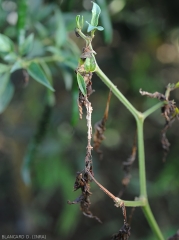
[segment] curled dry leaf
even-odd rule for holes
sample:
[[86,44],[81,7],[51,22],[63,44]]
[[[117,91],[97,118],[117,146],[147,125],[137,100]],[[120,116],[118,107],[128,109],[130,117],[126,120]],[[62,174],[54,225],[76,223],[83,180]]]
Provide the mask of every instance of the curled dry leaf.
[[102,158],[102,151],[100,149],[101,142],[105,139],[104,133],[106,129],[105,126],[106,122],[108,118],[108,114],[110,101],[112,93],[110,90],[108,97],[105,110],[104,115],[102,119],[103,120],[98,121],[95,125],[94,127],[95,131],[93,138],[93,142],[94,142],[93,146],[97,153],[99,154],[101,160]]
[[71,205],[72,204],[76,204],[80,203],[80,206],[81,210],[85,216],[96,219],[97,221],[101,223],[101,221],[98,217],[93,215],[89,209],[91,204],[90,200],[90,196],[92,193],[90,191],[90,187],[88,174],[87,173],[77,172],[76,181],[75,179],[74,187],[74,191],[78,190],[80,188],[82,192],[82,193],[78,198],[73,201],[67,201],[67,203]]
[[124,223],[123,225],[117,234],[114,234],[111,239],[114,240],[128,240],[130,236],[130,232],[131,228],[129,224],[127,222],[126,209],[124,203],[122,203],[121,206],[122,211],[124,219]]
[[129,183],[130,182],[130,178],[131,178],[130,172],[132,165],[136,158],[137,147],[136,140],[137,136],[137,132],[136,131],[133,143],[132,151],[131,155],[127,160],[123,162],[124,178],[122,180],[122,188],[118,195],[119,198],[123,195],[124,191]]
[[176,84],[168,84],[166,88],[165,94],[157,93],[159,92],[151,93],[143,91],[140,88],[139,93],[140,91],[141,95],[145,95],[152,98],[156,98],[164,102],[164,104],[161,109],[163,117],[164,117],[166,122],[163,131],[162,129],[161,138],[162,148],[164,149],[164,153],[163,160],[164,162],[166,159],[166,157],[169,151],[170,144],[166,136],[166,133],[168,129],[172,124],[175,120],[176,118],[179,119],[179,110],[176,106],[176,104],[174,100],[169,100],[170,94],[170,92],[177,88],[179,86]]

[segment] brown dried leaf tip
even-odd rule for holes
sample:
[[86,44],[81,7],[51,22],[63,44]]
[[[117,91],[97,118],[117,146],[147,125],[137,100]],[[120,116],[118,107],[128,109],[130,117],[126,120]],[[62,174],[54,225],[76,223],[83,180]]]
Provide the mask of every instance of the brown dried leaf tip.
[[164,150],[163,162],[164,161],[166,160],[166,157],[169,151],[170,144],[166,136],[166,133],[169,127],[171,127],[172,123],[174,122],[176,118],[179,119],[179,110],[176,106],[176,104],[174,100],[169,100],[170,94],[170,92],[179,87],[179,83],[175,84],[168,84],[166,88],[165,94],[162,94],[157,92],[153,93],[149,93],[141,90],[140,88],[139,93],[140,91],[141,95],[145,95],[150,97],[152,98],[156,98],[163,102],[164,104],[161,109],[162,114],[165,119],[166,122],[163,131],[162,129],[161,140],[162,146]]
[[92,193],[90,191],[90,187],[88,174],[87,173],[77,172],[76,181],[75,179],[74,187],[74,191],[78,190],[80,188],[82,192],[82,193],[78,198],[71,202],[72,201],[67,201],[68,204],[76,204],[80,203],[81,210],[85,216],[96,219],[98,222],[102,223],[100,219],[92,214],[90,210],[89,210],[91,202],[90,201],[90,196]]
[[112,93],[110,90],[108,97],[106,105],[106,107],[103,118],[101,119],[103,120],[98,121],[95,125],[94,127],[95,131],[93,138],[93,142],[94,142],[93,146],[97,153],[99,154],[101,160],[103,156],[101,149],[100,151],[100,147],[101,143],[105,138],[104,133],[106,129],[105,127],[107,119],[108,119],[108,114],[110,101]]
[[124,218],[124,224],[121,228],[118,233],[113,235],[111,239],[114,240],[128,240],[130,236],[130,232],[131,228],[129,224],[127,222],[126,209],[124,203],[122,203],[121,206]]
[[120,199],[123,194],[126,188],[130,182],[131,175],[130,172],[132,165],[136,158],[137,146],[136,141],[137,137],[137,133],[136,131],[133,143],[132,151],[131,155],[127,160],[123,162],[124,178],[122,180],[122,188],[118,195],[118,196]]

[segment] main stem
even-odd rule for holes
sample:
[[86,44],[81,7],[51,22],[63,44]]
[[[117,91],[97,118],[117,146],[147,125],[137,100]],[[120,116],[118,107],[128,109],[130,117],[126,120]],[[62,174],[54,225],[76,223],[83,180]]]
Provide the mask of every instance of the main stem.
[[[164,240],[163,236],[150,208],[148,201],[146,185],[146,180],[145,159],[144,142],[143,129],[144,119],[150,114],[156,110],[160,107],[161,107],[161,104],[158,104],[150,109],[144,113],[143,114],[135,109],[132,105],[117,88],[103,72],[99,67],[100,66],[97,66],[96,71],[96,73],[100,78],[109,88],[113,93],[126,107],[133,115],[135,117],[137,125],[138,141],[139,166],[140,195],[139,199],[143,199],[145,200],[145,204],[140,205],[142,208],[146,218],[147,219],[150,226],[156,236],[159,240]],[[125,201],[129,204],[127,206],[134,205],[129,202]]]

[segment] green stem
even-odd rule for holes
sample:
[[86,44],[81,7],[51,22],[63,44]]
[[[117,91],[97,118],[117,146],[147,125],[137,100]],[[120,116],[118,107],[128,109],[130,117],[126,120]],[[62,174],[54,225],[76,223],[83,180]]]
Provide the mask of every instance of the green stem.
[[144,143],[143,128],[144,118],[140,117],[142,118],[138,118],[136,122],[137,122],[137,130],[138,142],[138,146],[139,164],[139,172],[140,190],[140,196],[145,198],[147,197],[146,182],[146,177],[145,162],[145,158]]
[[125,206],[128,207],[139,207],[147,205],[145,204],[147,203],[143,200],[129,201],[121,200],[123,201]]
[[161,232],[155,219],[150,208],[149,204],[147,203],[146,205],[142,207],[144,214],[152,230],[157,237],[158,240],[164,240],[164,238]]
[[151,107],[150,109],[146,110],[143,114],[144,119],[154,112],[155,111],[163,106],[163,102],[159,102],[159,103]]
[[109,88],[118,99],[125,105],[128,110],[132,113],[136,120],[138,119],[140,114],[132,105],[124,96],[110,80],[103,72],[99,67],[100,66],[97,66],[95,71],[96,73],[100,78]]
[[[156,221],[152,213],[149,205],[147,199],[146,179],[145,160],[144,142],[143,129],[144,119],[149,115],[162,106],[162,103],[157,104],[153,107],[143,113],[143,114],[136,110],[117,88],[110,80],[102,71],[97,65],[95,73],[96,71],[96,73],[99,77],[109,88],[113,93],[126,107],[133,115],[135,117],[137,125],[138,137],[138,148],[139,162],[139,166],[140,196],[139,200],[135,201],[124,201],[119,199],[119,205],[121,200],[122,201],[124,202],[125,206],[141,206],[143,209],[145,216],[149,223],[152,230],[159,240],[163,240],[164,239]],[[118,202],[116,202],[116,206],[118,206]]]

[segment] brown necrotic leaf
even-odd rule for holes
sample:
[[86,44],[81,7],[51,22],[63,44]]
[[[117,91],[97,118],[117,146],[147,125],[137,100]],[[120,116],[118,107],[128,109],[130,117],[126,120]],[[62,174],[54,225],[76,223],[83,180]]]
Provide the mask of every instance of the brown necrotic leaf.
[[95,131],[93,138],[93,142],[94,142],[93,146],[97,153],[100,155],[100,159],[102,159],[102,151],[100,149],[101,142],[105,139],[104,133],[106,128],[105,127],[106,122],[108,118],[109,106],[112,93],[110,90],[108,97],[105,110],[104,115],[102,119],[103,120],[98,121],[95,125],[94,127]]
[[136,141],[137,137],[137,133],[136,131],[133,143],[132,152],[130,157],[125,161],[123,163],[124,176],[122,180],[122,188],[118,195],[119,199],[122,196],[126,188],[130,181],[131,176],[130,172],[132,165],[136,158],[137,146]]

